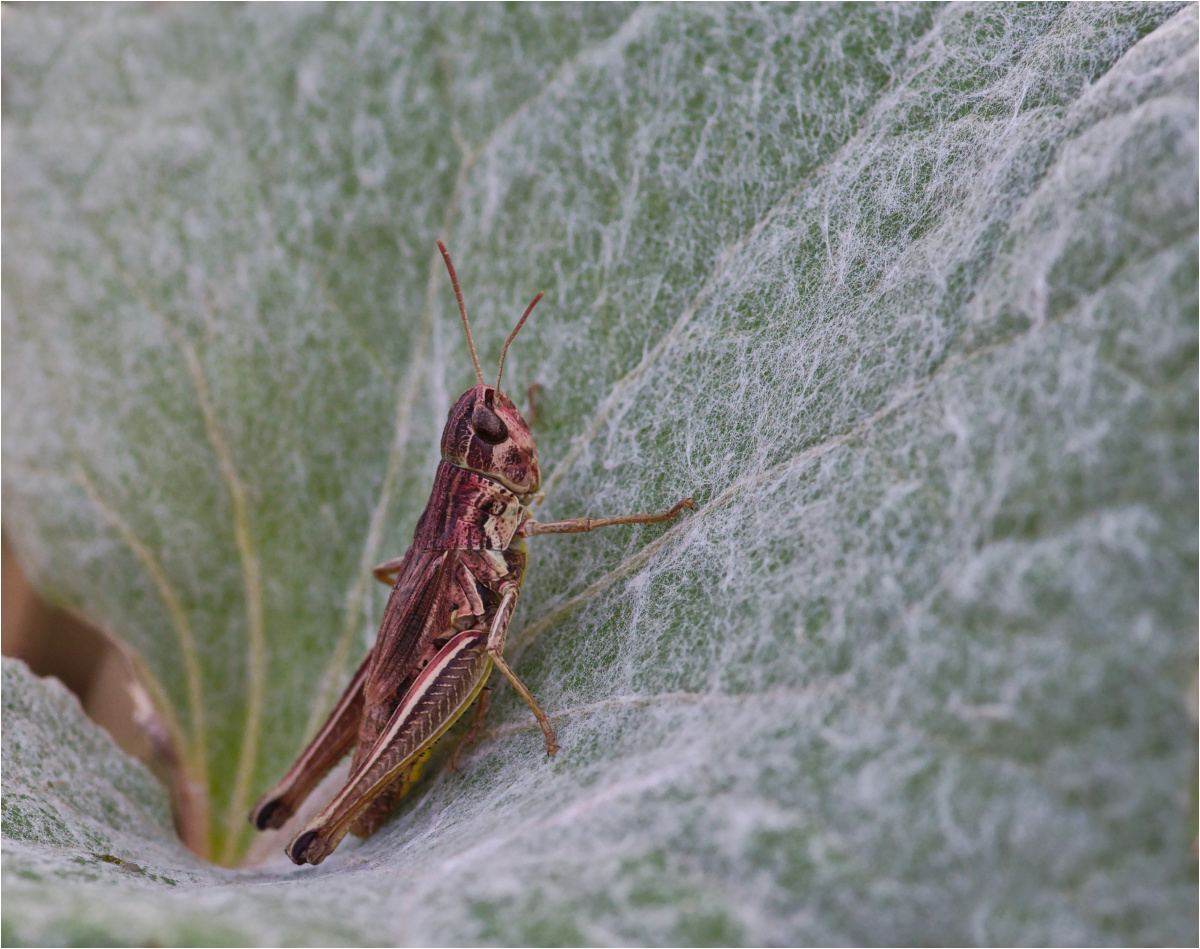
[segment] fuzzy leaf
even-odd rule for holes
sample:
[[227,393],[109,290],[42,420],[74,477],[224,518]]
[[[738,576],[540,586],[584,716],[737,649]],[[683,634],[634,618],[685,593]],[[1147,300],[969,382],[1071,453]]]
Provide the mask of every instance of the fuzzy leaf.
[[194,859],[168,833],[162,793],[93,730],[58,689],[5,664],[4,938],[13,942],[504,943],[1178,943],[1195,941],[1195,734],[1184,697],[1196,679],[1197,12],[1195,6],[333,7],[24,8],[4,13],[4,524],[39,586],[126,642],[138,656],[208,818],[197,847],[231,863],[251,844],[245,811],[292,759],[373,637],[386,590],[367,580],[369,565],[402,552],[427,496],[444,412],[473,377],[433,239],[443,234],[456,257],[485,365],[534,291],[548,295],[509,355],[505,387],[545,386],[536,434],[546,476],[543,518],[658,509],[691,494],[699,510],[675,525],[535,539],[509,656],[556,722],[563,751],[548,761],[524,705],[498,687],[488,734],[455,774],[435,755],[425,778],[376,837],[303,871],[277,855],[254,870],[221,870]]

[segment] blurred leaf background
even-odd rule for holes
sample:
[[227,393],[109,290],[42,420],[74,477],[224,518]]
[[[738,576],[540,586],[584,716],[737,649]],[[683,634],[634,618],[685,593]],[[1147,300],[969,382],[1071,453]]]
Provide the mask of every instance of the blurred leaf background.
[[607,6],[8,7],[4,9],[4,527],[37,588],[126,644],[172,743],[184,835],[197,853],[232,866],[253,844],[245,812],[293,758],[372,639],[386,590],[367,580],[370,564],[402,552],[427,496],[445,410],[473,377],[434,240],[442,235],[455,255],[485,361],[536,289],[549,295],[509,356],[508,387],[545,386],[537,436],[551,517],[654,509],[691,494],[701,509],[679,525],[537,541],[510,643],[517,667],[555,719],[565,750],[549,761],[521,702],[500,688],[486,738],[455,775],[440,756],[385,829],[313,870],[294,870],[278,854],[249,870],[214,867],[180,846],[162,788],[91,726],[58,687],[4,662],[4,941],[310,943],[1171,943],[1195,941],[1195,732],[1187,704],[1196,679],[1197,18],[1195,5]]

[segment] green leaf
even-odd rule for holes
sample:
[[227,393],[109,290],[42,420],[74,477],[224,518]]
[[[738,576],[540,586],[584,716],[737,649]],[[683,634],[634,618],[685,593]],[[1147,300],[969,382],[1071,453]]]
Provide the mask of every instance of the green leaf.
[[290,762],[373,637],[386,589],[367,580],[371,564],[402,552],[428,494],[444,412],[473,376],[433,240],[444,235],[456,258],[485,365],[535,290],[548,294],[508,356],[507,386],[544,385],[537,425],[550,517],[658,509],[691,494],[699,510],[674,525],[535,539],[509,657],[554,720],[564,750],[548,761],[525,706],[499,687],[486,737],[452,774],[442,751],[381,833],[303,871],[277,855],[254,870],[220,870],[189,855],[169,833],[163,792],[92,729],[58,688],[5,663],[4,938],[7,942],[454,943],[1182,943],[1195,940],[1195,733],[1185,698],[1197,675],[1197,17],[1196,6],[332,7],[15,8],[4,12],[4,518],[34,581],[133,649],[181,755],[197,849],[231,863],[251,844],[245,811]]

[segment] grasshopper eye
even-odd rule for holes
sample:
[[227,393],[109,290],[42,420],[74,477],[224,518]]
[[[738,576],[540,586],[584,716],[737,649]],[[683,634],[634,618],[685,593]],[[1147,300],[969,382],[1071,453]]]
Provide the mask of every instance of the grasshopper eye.
[[477,435],[485,442],[493,445],[501,443],[508,438],[508,429],[502,419],[482,402],[476,402],[473,408],[471,418],[471,424]]

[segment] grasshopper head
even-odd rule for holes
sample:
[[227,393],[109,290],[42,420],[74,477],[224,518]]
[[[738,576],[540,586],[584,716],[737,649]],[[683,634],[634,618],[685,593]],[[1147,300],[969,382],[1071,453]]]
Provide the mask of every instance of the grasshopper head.
[[444,460],[498,481],[520,496],[536,492],[540,486],[540,473],[536,448],[529,428],[514,404],[503,392],[490,385],[480,384],[466,390],[451,408],[441,441],[441,452]]
[[509,346],[542,296],[540,292],[533,299],[509,336],[501,352],[495,386],[485,384],[472,337],[461,288],[453,265],[444,243],[439,238],[437,245],[446,265],[455,293],[478,384],[464,392],[452,407],[442,436],[441,450],[444,461],[497,480],[519,496],[535,493],[540,487],[540,474],[535,446],[527,424],[512,401],[499,389],[506,354]]

